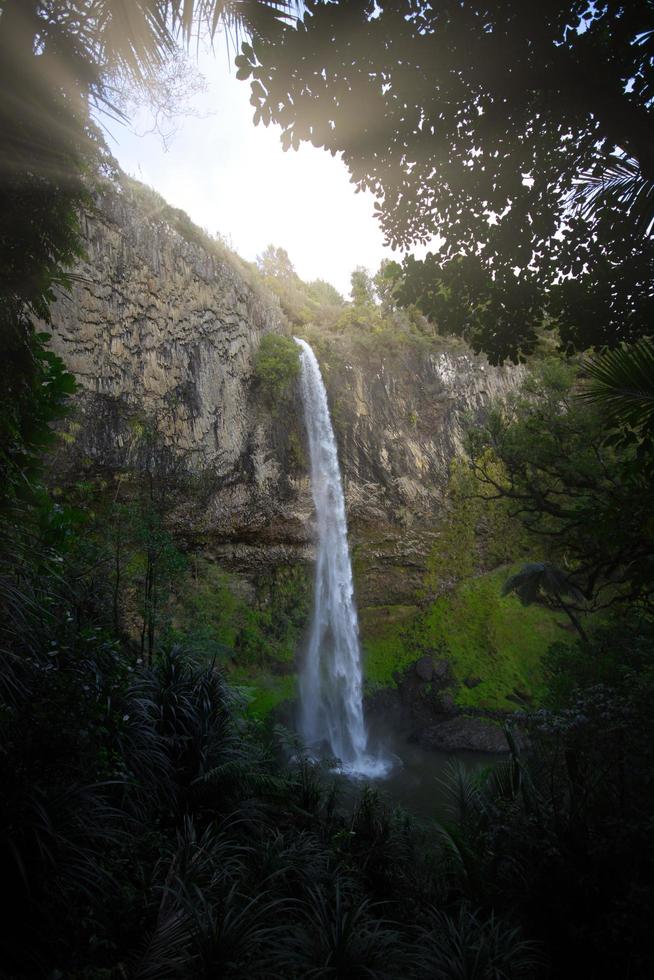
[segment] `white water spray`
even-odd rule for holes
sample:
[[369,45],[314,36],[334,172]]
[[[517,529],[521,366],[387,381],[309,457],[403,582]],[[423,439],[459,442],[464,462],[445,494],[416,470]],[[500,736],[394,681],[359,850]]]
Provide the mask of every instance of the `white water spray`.
[[381,775],[388,769],[387,764],[369,755],[363,714],[361,659],[351,566],[348,548],[345,506],[335,438],[330,417],[326,392],[317,360],[309,344],[294,337],[301,350],[301,388],[309,448],[312,492],[317,518],[318,543],[314,593],[314,610],[305,665],[300,677],[301,733],[309,746],[327,746],[332,755],[340,759],[344,769],[366,776]]

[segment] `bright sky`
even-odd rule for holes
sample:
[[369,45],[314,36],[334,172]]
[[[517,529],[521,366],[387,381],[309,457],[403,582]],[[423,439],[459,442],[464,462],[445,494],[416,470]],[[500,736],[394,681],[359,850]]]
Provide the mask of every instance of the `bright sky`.
[[375,273],[383,256],[399,257],[383,246],[383,236],[372,214],[373,200],[370,194],[357,194],[340,159],[306,144],[297,151],[282,152],[278,127],[253,126],[249,83],[236,80],[234,66],[230,70],[225,45],[218,40],[215,54],[200,54],[199,67],[207,82],[209,90],[194,97],[191,104],[197,113],[177,120],[177,132],[167,151],[159,135],[138,136],[114,121],[105,123],[110,148],[125,172],[155,188],[171,204],[186,211],[194,221],[212,234],[221,233],[242,257],[251,261],[269,244],[285,247],[299,275],[306,280],[325,278],[348,297],[351,271],[359,264]]

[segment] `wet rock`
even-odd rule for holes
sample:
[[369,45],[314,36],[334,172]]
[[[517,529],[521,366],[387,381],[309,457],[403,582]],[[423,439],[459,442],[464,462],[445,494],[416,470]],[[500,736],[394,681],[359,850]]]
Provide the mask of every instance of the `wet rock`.
[[446,691],[439,694],[438,701],[440,709],[447,714],[453,713],[456,709],[455,699],[452,693]]
[[421,680],[427,682],[431,681],[434,674],[434,665],[431,657],[427,656],[423,656],[415,663],[414,668],[416,674]]
[[500,727],[486,720],[461,714],[445,720],[427,728],[418,735],[418,741],[426,747],[447,751],[468,750],[495,753],[508,752],[508,747],[504,733]]
[[372,694],[367,695],[364,700],[364,709],[367,720],[373,717],[379,720],[382,728],[398,731],[407,730],[410,726],[410,720],[405,706],[402,702],[396,689],[390,688],[380,688]]

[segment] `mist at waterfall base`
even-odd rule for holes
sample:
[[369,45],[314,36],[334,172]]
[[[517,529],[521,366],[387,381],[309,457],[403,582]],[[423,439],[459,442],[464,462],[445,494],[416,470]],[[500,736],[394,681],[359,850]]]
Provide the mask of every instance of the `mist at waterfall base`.
[[335,437],[330,416],[326,392],[317,359],[309,344],[298,338],[294,338],[301,349],[301,391],[309,449],[311,485],[317,524],[317,551],[314,590],[314,604],[306,655],[299,679],[300,711],[299,731],[308,750],[318,756],[335,758],[344,773],[365,778],[385,777],[393,767],[393,758],[371,747],[364,719],[361,656],[351,565],[348,546],[345,504]]

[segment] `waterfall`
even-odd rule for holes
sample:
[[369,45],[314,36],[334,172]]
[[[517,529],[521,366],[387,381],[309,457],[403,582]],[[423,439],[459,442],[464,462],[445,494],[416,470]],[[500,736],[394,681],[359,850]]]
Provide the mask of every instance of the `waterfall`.
[[341,760],[344,768],[354,773],[379,776],[387,766],[367,753],[367,737],[363,715],[361,658],[351,565],[348,547],[345,505],[335,438],[331,422],[326,392],[318,362],[309,344],[298,338],[294,338],[301,349],[301,390],[309,446],[311,485],[316,514],[318,534],[314,592],[314,606],[305,664],[300,676],[301,734],[310,747],[326,746],[331,754]]

